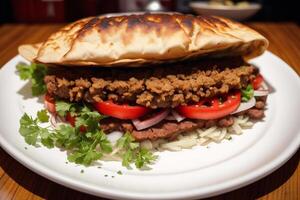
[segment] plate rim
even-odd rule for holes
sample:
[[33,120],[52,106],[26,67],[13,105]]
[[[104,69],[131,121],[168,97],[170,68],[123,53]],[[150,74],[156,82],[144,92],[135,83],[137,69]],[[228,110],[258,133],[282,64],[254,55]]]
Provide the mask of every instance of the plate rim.
[[210,10],[227,11],[244,11],[253,10],[257,10],[261,9],[262,5],[260,3],[250,2],[249,1],[249,5],[245,7],[229,6],[224,5],[220,5],[214,6],[216,5],[210,5],[206,2],[197,1],[195,2],[190,2],[189,6],[195,9],[203,9]]

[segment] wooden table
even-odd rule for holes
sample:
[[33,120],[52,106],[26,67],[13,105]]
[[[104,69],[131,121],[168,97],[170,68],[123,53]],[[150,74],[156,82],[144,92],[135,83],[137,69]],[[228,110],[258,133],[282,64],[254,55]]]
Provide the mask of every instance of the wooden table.
[[[96,197],[73,190],[60,185],[46,179],[29,170],[20,164],[0,148],[0,199],[92,199],[96,199]],[[265,178],[250,185],[226,194],[211,198],[212,199],[260,199],[293,200],[300,199],[300,170],[299,161],[300,151],[298,151],[284,166]],[[290,23],[251,23],[250,26],[256,29],[268,38],[270,42],[269,50],[279,56],[290,65],[300,74],[300,29],[296,24]],[[0,28],[0,67],[17,54],[17,46],[24,43],[32,43],[42,41],[52,32],[63,25],[2,25]],[[273,66],[264,66],[268,68]]]

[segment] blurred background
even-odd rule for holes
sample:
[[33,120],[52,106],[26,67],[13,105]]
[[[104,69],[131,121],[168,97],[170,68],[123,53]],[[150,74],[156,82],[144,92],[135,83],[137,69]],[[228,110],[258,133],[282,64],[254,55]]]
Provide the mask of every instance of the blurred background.
[[115,12],[128,12],[151,11],[177,11],[187,13],[200,14],[198,13],[223,15],[229,17],[239,20],[262,21],[293,21],[299,23],[300,19],[298,0],[260,0],[243,2],[235,0],[213,0],[209,1],[181,0],[0,0],[0,23],[45,23],[52,22],[56,23],[73,21],[83,17]]

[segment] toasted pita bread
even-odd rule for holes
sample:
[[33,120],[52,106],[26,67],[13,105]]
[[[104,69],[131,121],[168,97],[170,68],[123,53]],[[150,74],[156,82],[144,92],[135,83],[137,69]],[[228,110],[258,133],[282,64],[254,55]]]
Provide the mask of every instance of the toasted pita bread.
[[178,14],[151,14],[147,14],[107,17],[103,16],[86,18],[75,22],[61,29],[57,32],[52,34],[43,44],[23,45],[19,47],[19,52],[22,56],[30,61],[48,64],[72,66],[115,66],[136,67],[148,64],[167,62],[206,56],[213,57],[236,56],[243,56],[246,60],[261,55],[266,49],[268,45],[268,40],[255,31],[244,25],[224,18],[212,16],[197,16]]
[[42,46],[42,43],[36,43],[38,44],[29,45],[31,44],[26,45],[22,45],[18,47],[18,50],[21,55],[26,59],[30,61],[33,61],[36,57],[38,53],[39,48]]

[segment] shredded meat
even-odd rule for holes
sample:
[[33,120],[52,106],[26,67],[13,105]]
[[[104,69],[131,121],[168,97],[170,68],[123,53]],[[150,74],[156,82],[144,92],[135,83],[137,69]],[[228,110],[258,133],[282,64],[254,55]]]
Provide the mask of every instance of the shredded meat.
[[218,121],[218,126],[223,127],[229,127],[229,126],[233,125],[234,121],[233,117],[229,116],[227,117],[226,117]]
[[254,107],[244,111],[238,113],[235,115],[245,115],[249,116],[250,119],[259,120],[263,118],[265,116],[264,113],[265,108],[266,104],[267,96],[263,96],[259,97],[255,97],[256,99],[256,103]]
[[228,59],[214,59],[214,61],[201,61],[186,63],[172,64],[172,67],[163,65],[161,66],[127,69],[114,68],[84,69],[80,68],[72,70],[64,69],[50,69],[50,75],[47,75],[44,80],[49,94],[64,99],[77,102],[77,101],[98,102],[109,100],[120,103],[138,104],[155,109],[156,108],[175,107],[179,105],[184,105],[196,102],[204,98],[228,93],[230,90],[244,88],[254,77],[258,70],[254,67],[246,63],[240,58],[232,58]]
[[249,109],[247,112],[247,115],[252,119],[256,119],[258,120],[263,118],[264,116],[264,112],[265,111],[254,108],[251,108],[253,109]]
[[120,131],[124,132],[129,131],[132,135],[137,141],[141,141],[149,139],[150,140],[155,140],[161,138],[166,138],[170,140],[176,139],[177,135],[184,132],[188,132],[197,129],[197,128],[208,127],[216,125],[220,127],[230,127],[233,123],[233,118],[230,116],[224,118],[216,120],[210,120],[206,121],[202,120],[188,120],[188,119],[178,123],[179,122],[165,120],[154,126],[147,129],[141,130],[139,131],[134,128],[130,121],[114,119],[115,118],[108,118],[101,121],[101,128],[105,133],[109,133],[113,131]]

